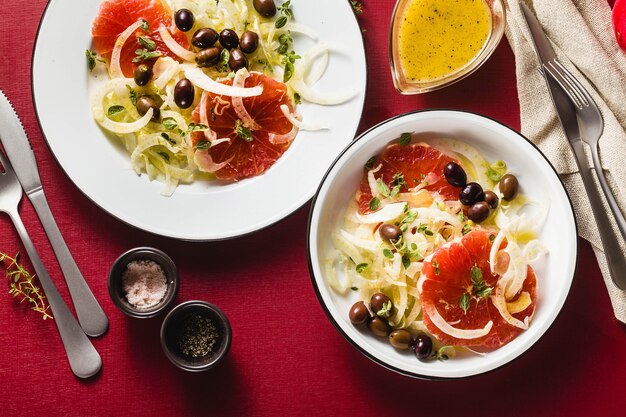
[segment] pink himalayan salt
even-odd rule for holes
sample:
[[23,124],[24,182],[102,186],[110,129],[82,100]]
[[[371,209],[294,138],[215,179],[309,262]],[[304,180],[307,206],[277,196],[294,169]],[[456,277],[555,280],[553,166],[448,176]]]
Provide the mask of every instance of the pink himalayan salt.
[[160,265],[151,260],[136,260],[129,263],[126,269],[122,275],[122,288],[126,295],[128,302],[134,307],[141,310],[149,309],[157,305],[164,297],[167,291],[167,283],[166,276]]

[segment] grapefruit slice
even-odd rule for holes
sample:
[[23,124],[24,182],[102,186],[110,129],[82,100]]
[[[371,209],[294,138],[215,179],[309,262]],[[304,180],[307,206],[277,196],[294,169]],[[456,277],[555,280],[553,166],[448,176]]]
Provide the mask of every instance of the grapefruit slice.
[[[372,165],[374,169],[381,165],[380,170],[375,173],[375,179],[381,179],[386,184],[392,182],[396,174],[403,173],[406,186],[401,188],[399,192],[405,192],[409,188],[413,188],[421,184],[427,184],[423,188],[429,191],[439,193],[444,200],[458,200],[460,189],[449,184],[444,176],[444,166],[455,160],[432,147],[422,144],[401,145],[396,143],[388,146]],[[361,214],[365,214],[371,212],[369,205],[372,195],[369,185],[367,175],[368,169],[366,169],[360,185],[360,191],[357,197]]]
[[[497,348],[509,342],[522,332],[521,328],[508,323],[498,311],[493,302],[492,297],[496,290],[496,284],[500,276],[490,273],[489,256],[491,245],[488,231],[475,229],[460,240],[437,250],[424,264],[422,272],[425,277],[421,290],[421,298],[424,315],[424,325],[440,341],[445,345],[468,346],[478,346],[492,349]],[[526,308],[513,314],[514,318],[521,321],[532,316],[536,305],[536,277],[532,268],[528,266],[527,277],[520,292],[509,302],[513,303],[522,297],[530,297],[530,302]],[[457,337],[465,331],[489,328],[487,334],[476,337]],[[438,317],[442,318],[455,329],[462,329],[456,336],[442,330]],[[480,274],[484,283],[482,287],[475,284],[471,278]]]
[[[249,88],[259,85],[263,86],[263,93],[258,96],[243,98],[243,105],[252,119],[256,124],[255,129],[250,131],[251,137],[243,138],[238,134],[237,129],[242,123],[232,103],[231,97],[208,93],[207,118],[211,129],[215,134],[216,139],[229,138],[230,141],[220,143],[208,149],[209,155],[215,164],[226,164],[214,173],[218,179],[236,181],[261,174],[273,165],[278,158],[287,150],[291,142],[273,143],[269,140],[270,134],[279,135],[285,135],[292,131],[293,125],[281,111],[280,106],[287,105],[291,113],[293,109],[286,85],[258,72],[252,72],[245,80],[244,87]],[[191,141],[193,146],[199,150],[198,143],[206,138],[202,132],[193,132]],[[200,120],[200,105],[193,111],[193,121],[198,124]],[[227,85],[232,85],[233,80],[229,78],[218,81]]]
[[92,47],[104,58],[109,62],[118,36],[131,25],[141,19],[145,20],[148,24],[148,31],[139,29],[129,37],[121,51],[120,64],[122,71],[126,77],[132,77],[135,65],[140,64],[131,62],[136,57],[135,50],[147,48],[139,42],[139,37],[143,36],[155,42],[155,50],[166,56],[180,60],[164,43],[158,33],[160,28],[164,27],[173,31],[171,36],[183,47],[188,49],[189,41],[185,34],[177,30],[172,23],[172,13],[168,6],[160,0],[106,0],[101,4],[99,13],[92,25]]

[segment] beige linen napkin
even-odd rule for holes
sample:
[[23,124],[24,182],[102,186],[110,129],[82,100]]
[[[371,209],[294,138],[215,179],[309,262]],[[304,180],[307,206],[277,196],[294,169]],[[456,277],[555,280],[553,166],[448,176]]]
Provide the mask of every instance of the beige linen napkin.
[[[623,212],[626,207],[626,107],[626,55],[619,47],[614,38],[611,20],[611,10],[606,0],[526,0],[526,4],[533,10],[551,41],[560,61],[585,85],[602,111],[605,125],[603,134],[600,140],[600,156],[608,181]],[[538,145],[558,171],[572,200],[581,237],[591,242],[608,290],[616,318],[626,324],[626,292],[619,290],[613,283],[609,275],[597,227],[592,215],[592,211],[573,157],[550,98],[545,81],[537,69],[538,61],[530,40],[530,35],[517,0],[505,0],[507,16],[506,35],[515,55],[518,93],[520,104],[522,133]],[[620,237],[619,242],[626,257],[626,246]],[[604,202],[606,214],[612,219],[608,205]],[[613,221],[615,236],[620,235]],[[578,279],[588,279],[583,276]]]

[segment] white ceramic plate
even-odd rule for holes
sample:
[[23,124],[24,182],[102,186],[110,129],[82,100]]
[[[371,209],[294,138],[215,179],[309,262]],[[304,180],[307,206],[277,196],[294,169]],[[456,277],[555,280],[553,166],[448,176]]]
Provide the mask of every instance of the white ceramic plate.
[[[566,299],[573,279],[577,255],[577,232],[571,203],[553,167],[533,144],[515,131],[493,120],[471,113],[441,110],[434,110],[407,114],[385,121],[365,133],[345,149],[326,174],[314,199],[310,216],[308,236],[309,264],[313,283],[319,299],[330,320],[344,337],[366,356],[385,367],[409,376],[438,379],[459,378],[487,372],[508,363],[531,347],[547,330],[556,318]],[[521,185],[521,192],[533,199],[549,202],[549,209],[545,223],[538,236],[550,253],[536,269],[538,280],[537,310],[529,328],[508,344],[484,356],[465,354],[447,361],[418,361],[413,354],[396,351],[387,341],[373,336],[367,331],[353,326],[348,319],[349,308],[357,299],[356,293],[340,296],[325,281],[322,264],[332,251],[331,235],[342,222],[344,210],[356,191],[363,175],[363,166],[369,158],[380,153],[389,143],[397,139],[404,132],[417,132],[424,141],[441,137],[454,138],[474,146],[489,160],[503,159],[518,178]]]
[[[312,197],[324,173],[343,148],[353,139],[362,113],[366,83],[366,63],[361,33],[349,2],[332,0],[292,0],[292,8],[296,21],[312,28],[320,35],[320,39],[338,47],[332,51],[328,70],[315,88],[321,91],[338,91],[355,87],[360,93],[350,101],[338,106],[323,106],[304,104],[298,107],[305,119],[326,123],[331,130],[315,132],[300,132],[290,148],[271,169],[257,177],[232,184],[202,181],[179,187],[171,198],[161,196],[162,183],[149,181],[145,175],[137,176],[132,169],[129,157],[115,139],[105,135],[92,118],[89,102],[90,93],[98,83],[88,72],[84,52],[91,44],[91,24],[98,11],[100,0],[50,0],[40,26],[33,55],[32,78],[35,107],[42,130],[52,152],[67,175],[85,195],[110,214],[131,225],[156,234],[187,240],[214,240],[230,238],[258,230],[280,220],[300,207]],[[305,51],[313,44],[303,37],[294,37],[296,51]]]

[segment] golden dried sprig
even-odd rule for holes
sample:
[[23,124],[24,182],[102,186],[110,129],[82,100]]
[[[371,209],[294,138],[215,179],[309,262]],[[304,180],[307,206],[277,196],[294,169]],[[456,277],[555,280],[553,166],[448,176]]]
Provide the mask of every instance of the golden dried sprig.
[[0,265],[5,269],[5,273],[10,285],[9,293],[21,302],[27,301],[32,305],[31,309],[42,314],[44,320],[53,318],[49,311],[49,306],[46,301],[46,297],[42,290],[39,286],[35,275],[31,275],[19,262],[19,251],[14,258],[0,251]]

